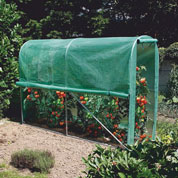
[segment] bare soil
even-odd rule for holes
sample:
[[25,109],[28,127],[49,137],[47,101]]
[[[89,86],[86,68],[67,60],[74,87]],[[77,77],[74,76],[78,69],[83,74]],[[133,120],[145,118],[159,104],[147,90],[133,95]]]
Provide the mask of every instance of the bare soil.
[[32,149],[47,150],[51,151],[55,158],[55,164],[54,168],[52,168],[50,173],[48,177],[51,178],[73,178],[77,177],[81,175],[81,171],[85,169],[85,166],[81,159],[83,157],[87,157],[89,153],[91,153],[94,148],[96,143],[91,142],[84,140],[79,139],[52,132],[51,131],[24,124],[23,125],[3,119],[4,120],[0,120],[0,163],[5,163],[9,164],[10,162],[11,154],[19,150],[26,148]]
[[[51,151],[55,158],[55,166],[51,170],[50,174],[47,176],[50,178],[76,178],[83,174],[80,171],[85,170],[85,166],[82,161],[82,157],[87,157],[92,151],[95,147],[96,143],[81,139],[75,138],[58,133],[53,132],[49,130],[36,127],[24,124],[22,125],[16,122],[12,122],[7,119],[2,119],[0,122],[0,164],[5,163],[10,164],[11,155],[13,152],[27,148],[32,149],[47,150]],[[176,122],[175,119],[170,118],[159,115],[158,121],[162,122],[169,122],[174,124]],[[27,170],[23,170],[22,173],[27,173],[29,176],[30,172]]]

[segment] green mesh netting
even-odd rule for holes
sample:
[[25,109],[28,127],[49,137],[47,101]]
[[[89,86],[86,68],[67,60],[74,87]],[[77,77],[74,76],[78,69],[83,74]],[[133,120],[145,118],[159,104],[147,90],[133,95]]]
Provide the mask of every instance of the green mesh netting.
[[147,69],[146,75],[148,82],[148,87],[150,90],[150,114],[152,118],[154,118],[153,134],[155,134],[156,124],[157,103],[158,87],[158,51],[156,43],[156,40],[148,36],[143,36],[139,37],[123,37],[101,38],[80,38],[72,39],[32,40],[26,42],[21,48],[19,56],[19,63],[20,79],[17,85],[24,87],[33,87],[68,91],[89,93],[111,95],[129,98],[130,102],[129,113],[129,129],[128,142],[132,144],[134,137],[135,99],[136,71],[135,69],[136,65],[145,65]]

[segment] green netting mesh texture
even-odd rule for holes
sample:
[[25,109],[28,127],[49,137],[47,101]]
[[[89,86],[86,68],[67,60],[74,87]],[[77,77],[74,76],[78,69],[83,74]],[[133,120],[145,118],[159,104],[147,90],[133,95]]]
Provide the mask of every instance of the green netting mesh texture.
[[138,66],[143,65],[147,68],[145,74],[148,84],[148,88],[150,89],[149,100],[149,114],[152,121],[151,126],[153,129],[153,138],[155,138],[157,111],[158,83],[159,60],[158,53],[158,49],[156,44],[156,40],[148,36],[143,36],[139,37],[123,37],[101,38],[79,38],[73,39],[31,40],[25,43],[20,50],[19,61],[20,81],[16,84],[23,87],[30,87],[77,92],[111,95],[122,97],[129,97],[130,104],[129,109],[129,130],[128,143],[132,144],[134,140],[135,110],[136,67],[136,62]]
[[130,77],[130,73],[133,72],[130,68],[131,55],[133,44],[137,41],[138,37],[115,37],[111,38],[86,38],[68,39],[64,40],[60,39],[44,40],[31,40],[25,43],[21,49],[19,57],[20,80],[17,84],[22,86],[43,88],[82,92],[117,95],[119,93],[122,95],[127,97],[129,93]]

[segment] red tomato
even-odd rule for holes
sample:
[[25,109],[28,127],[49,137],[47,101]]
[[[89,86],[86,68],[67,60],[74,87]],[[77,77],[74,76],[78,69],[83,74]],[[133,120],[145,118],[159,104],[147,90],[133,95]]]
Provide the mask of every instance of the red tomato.
[[27,89],[28,93],[31,93],[31,90],[33,89],[29,88]]
[[80,100],[84,100],[84,97],[82,96],[80,96]]
[[60,91],[56,91],[56,94],[59,95],[62,93]]
[[145,78],[141,78],[140,80],[140,84],[141,82],[142,84],[146,82],[146,79]]
[[136,100],[138,104],[140,101],[140,97],[137,97]]
[[81,101],[82,104],[86,104],[86,101]]
[[139,71],[141,69],[138,67],[136,67],[136,71]]
[[124,137],[126,135],[123,133],[121,133],[121,136]]
[[59,125],[62,126],[64,125],[64,122],[59,122]]

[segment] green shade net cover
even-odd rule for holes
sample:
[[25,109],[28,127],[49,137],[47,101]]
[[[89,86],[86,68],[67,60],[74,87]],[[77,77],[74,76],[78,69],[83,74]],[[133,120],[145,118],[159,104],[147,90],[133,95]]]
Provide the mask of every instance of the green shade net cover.
[[130,76],[133,71],[130,68],[132,48],[134,43],[137,41],[138,37],[115,37],[111,38],[87,38],[65,39],[37,40],[30,40],[23,45],[20,51],[19,58],[20,80],[16,85],[28,87],[34,87],[51,89],[68,91],[92,93],[100,94],[113,95],[127,97],[130,91]]
[[65,39],[37,40],[31,40],[26,42],[22,47],[19,54],[19,65],[20,79],[16,84],[22,87],[29,87],[49,89],[73,92],[78,92],[109,95],[117,96],[125,98],[129,98],[129,114],[128,137],[128,144],[134,144],[135,113],[136,81],[136,66],[144,65],[148,70],[143,74],[147,79],[147,85],[150,91],[148,98],[149,102],[148,107],[149,113],[151,120],[150,124],[153,129],[153,138],[155,140],[157,111],[158,87],[159,60],[157,44],[156,45],[157,40],[147,36],[143,36],[139,37],[122,37],[100,38],[87,38]]

